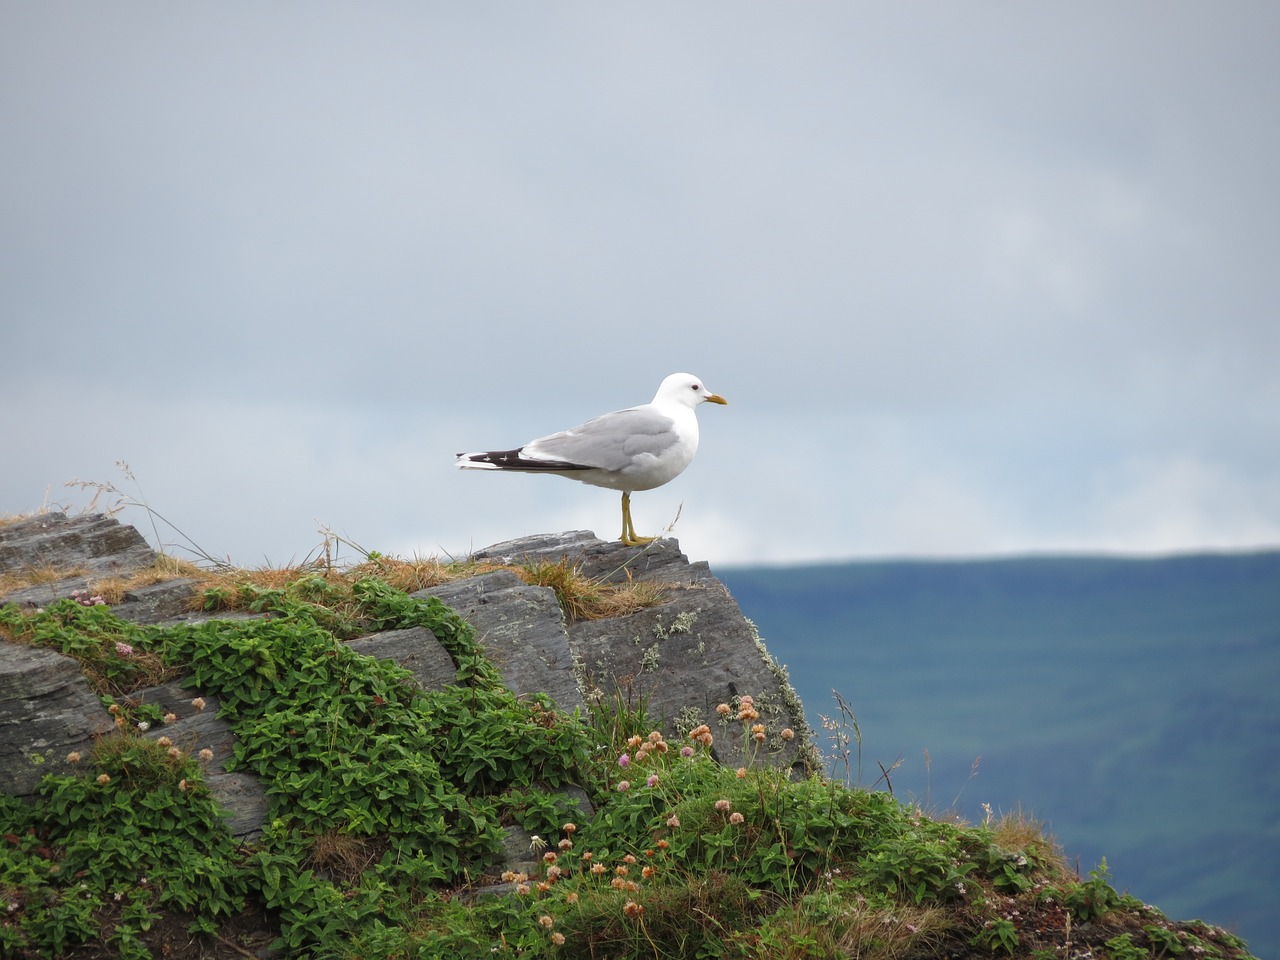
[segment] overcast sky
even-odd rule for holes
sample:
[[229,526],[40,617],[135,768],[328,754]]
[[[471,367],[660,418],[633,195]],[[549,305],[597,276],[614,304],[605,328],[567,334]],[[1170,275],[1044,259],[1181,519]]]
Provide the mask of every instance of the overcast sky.
[[[1280,545],[1280,6],[1267,2],[709,3],[4,3],[0,9],[0,515],[88,499],[65,480],[109,481],[138,496],[114,464],[126,460],[149,503],[207,551],[245,565],[302,560],[320,541],[320,524],[384,553],[452,554],[525,534],[583,528],[618,537],[618,494],[555,478],[456,471],[455,451],[509,446],[651,398],[665,374],[692,371],[730,404],[701,407],[702,449],[681,478],[632,500],[637,530],[654,534],[673,521],[686,554],[715,564],[1068,550],[1155,552]],[[146,516],[132,508],[121,516],[151,534]]]

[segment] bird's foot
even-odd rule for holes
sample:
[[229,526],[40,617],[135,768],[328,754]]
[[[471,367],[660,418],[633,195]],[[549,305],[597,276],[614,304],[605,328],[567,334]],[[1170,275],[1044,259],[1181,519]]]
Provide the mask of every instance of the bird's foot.
[[632,534],[630,535],[625,534],[620,539],[620,543],[624,546],[632,547],[639,546],[645,546],[659,539],[658,537],[643,537]]

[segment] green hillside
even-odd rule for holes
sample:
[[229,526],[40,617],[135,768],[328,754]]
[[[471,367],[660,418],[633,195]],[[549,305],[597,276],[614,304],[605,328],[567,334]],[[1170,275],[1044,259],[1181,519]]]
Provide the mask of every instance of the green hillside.
[[1280,920],[1274,912],[1274,892],[1280,888],[1280,771],[1274,759],[1280,731],[1280,552],[1145,559],[1054,557],[974,561],[863,562],[809,567],[717,570],[777,657],[786,664],[816,727],[834,711],[833,688],[855,711],[862,733],[863,781],[869,785],[900,758],[891,778],[895,792],[938,810],[953,806],[973,820],[985,802],[998,811],[1019,808],[1041,819],[1084,869],[1106,855],[1118,885],[1173,912],[1233,926],[1261,956],[1280,955]]

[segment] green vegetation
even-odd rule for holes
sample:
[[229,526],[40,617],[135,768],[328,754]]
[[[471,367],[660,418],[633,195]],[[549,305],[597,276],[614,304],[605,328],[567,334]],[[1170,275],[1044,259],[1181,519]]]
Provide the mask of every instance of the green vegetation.
[[[288,957],[345,959],[422,957],[901,958],[972,954],[1023,956],[1246,958],[1245,945],[1218,929],[1177,923],[1111,888],[1104,863],[1082,882],[1036,825],[1012,817],[968,825],[935,820],[891,796],[832,779],[793,780],[769,764],[768,743],[791,732],[766,730],[749,695],[721,707],[679,742],[668,742],[640,703],[600,705],[588,716],[565,715],[540,698],[517,698],[503,683],[464,621],[437,601],[415,599],[378,577],[336,578],[306,574],[278,584],[227,581],[207,588],[201,600],[209,610],[253,609],[266,619],[219,619],[164,628],[133,626],[84,598],[61,600],[34,614],[0,607],[0,634],[77,656],[120,728],[75,762],[80,774],[47,776],[33,805],[0,796],[0,957],[234,957],[265,945],[263,928]],[[200,694],[216,695],[238,741],[231,766],[261,778],[272,803],[265,832],[247,845],[232,840],[204,782],[205,755],[139,733],[167,719],[129,696],[143,685],[174,675]],[[455,658],[457,681],[446,693],[422,693],[395,664],[356,654],[341,640],[379,629],[429,627]],[[504,827],[517,824],[536,835],[525,868],[499,876]],[[754,761],[737,771],[710,759],[715,738],[742,737]],[[585,788],[596,808],[589,819],[555,789],[569,784]]]

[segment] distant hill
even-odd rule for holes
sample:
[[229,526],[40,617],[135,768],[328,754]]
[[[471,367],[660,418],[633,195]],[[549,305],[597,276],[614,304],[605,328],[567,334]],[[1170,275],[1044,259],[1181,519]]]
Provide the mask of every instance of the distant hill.
[[801,567],[716,569],[777,658],[785,663],[821,737],[820,715],[835,716],[834,688],[856,712],[862,738],[862,782],[868,786],[899,758],[891,777],[895,793],[937,811],[953,806],[969,820],[981,819],[983,802],[998,812],[1018,807],[1044,821],[1085,875],[1105,855],[1117,886],[1177,916],[1194,916],[1235,929],[1259,956],[1280,956],[1280,916],[1273,905],[1280,886],[1280,763],[1280,551],[1162,558],[1040,557],[995,560],[859,562]]

